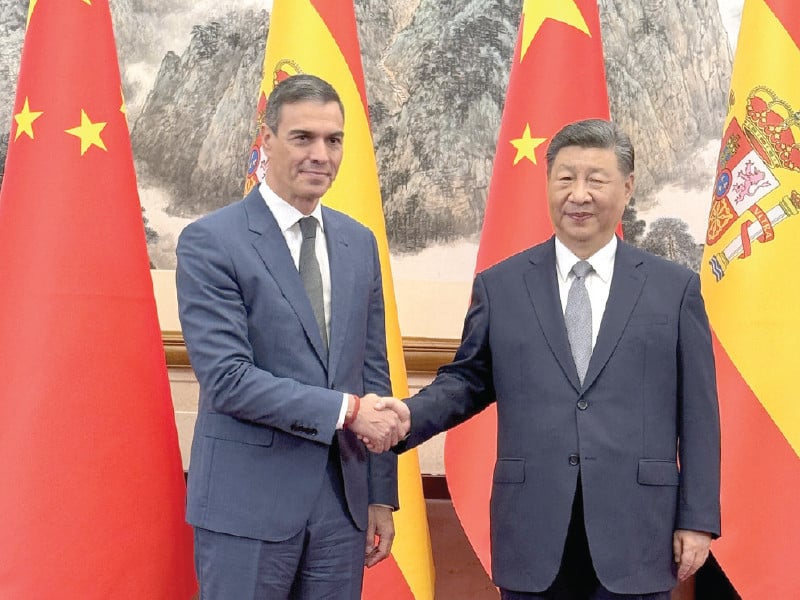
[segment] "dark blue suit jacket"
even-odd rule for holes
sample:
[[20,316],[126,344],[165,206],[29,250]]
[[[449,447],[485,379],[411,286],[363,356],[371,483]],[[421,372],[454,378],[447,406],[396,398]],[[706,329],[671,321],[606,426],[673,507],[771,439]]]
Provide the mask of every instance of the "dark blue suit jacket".
[[583,488],[585,525],[594,565],[601,583],[614,593],[635,594],[668,590],[675,584],[671,535],[677,527],[720,534],[719,483],[720,440],[714,364],[710,333],[697,275],[685,268],[619,242],[610,292],[584,385],[581,389],[570,350],[558,289],[554,242],[552,238],[479,274],[475,279],[471,304],[465,323],[462,342],[453,363],[441,368],[434,382],[409,401],[413,426],[406,447],[411,447],[481,411],[496,398],[498,417],[498,451],[492,486],[491,527],[493,575],[496,585],[518,591],[543,591],[553,582],[561,561],[579,470]]
[[347,506],[358,528],[366,528],[368,502],[397,506],[396,456],[371,457],[351,431],[335,431],[344,392],[361,395],[367,392],[390,394],[380,265],[375,238],[369,230],[344,214],[323,207],[331,277],[331,302],[329,362],[322,360],[322,342],[309,300],[278,225],[256,188],[243,200],[201,218],[184,229],[178,242],[177,284],[181,324],[191,363],[200,383],[200,398],[189,469],[187,519],[191,524],[215,531],[277,542],[295,535],[305,524],[324,480],[330,445],[338,437]]

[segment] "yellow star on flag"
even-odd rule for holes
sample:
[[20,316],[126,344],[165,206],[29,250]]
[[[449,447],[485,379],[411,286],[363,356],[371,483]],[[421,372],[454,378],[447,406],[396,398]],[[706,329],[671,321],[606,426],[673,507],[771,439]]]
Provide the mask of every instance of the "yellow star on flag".
[[528,158],[535,166],[537,163],[535,152],[536,148],[546,141],[547,138],[535,138],[531,137],[530,129],[530,125],[526,124],[525,129],[521,138],[513,139],[509,142],[517,149],[517,153],[512,164],[516,165],[524,158]]
[[34,139],[34,134],[32,125],[35,120],[41,116],[44,112],[30,110],[28,97],[26,96],[22,109],[20,112],[14,115],[14,119],[17,124],[17,130],[15,136],[15,141],[19,138],[22,133],[26,134],[32,139]]
[[64,131],[81,139],[81,155],[84,155],[90,146],[95,145],[103,150],[107,150],[103,141],[100,135],[107,123],[103,122],[93,123],[89,118],[85,111],[81,109],[81,122],[80,126]]
[[523,60],[532,41],[537,34],[544,21],[548,18],[574,27],[591,38],[591,33],[581,12],[573,0],[524,0],[523,8],[524,22],[521,43],[520,62]]
[[29,4],[27,19],[26,24],[26,29],[28,25],[29,27],[31,17],[33,13],[37,3],[37,0],[31,0]]

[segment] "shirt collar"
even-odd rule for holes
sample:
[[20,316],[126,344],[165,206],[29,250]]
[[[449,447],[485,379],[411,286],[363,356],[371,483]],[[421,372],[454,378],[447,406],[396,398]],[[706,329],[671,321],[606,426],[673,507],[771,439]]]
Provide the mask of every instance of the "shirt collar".
[[[617,246],[617,238],[615,234],[609,242],[586,260],[591,264],[595,272],[603,282],[608,283],[613,275],[614,260]],[[556,263],[558,276],[562,282],[566,282],[573,266],[581,260],[556,237],[555,241]]]
[[[272,213],[280,229],[284,233],[292,227],[302,218],[306,216],[293,206],[280,197],[262,180],[259,186],[259,190],[267,206]],[[316,218],[322,230],[324,231],[321,203],[319,201],[310,215]]]

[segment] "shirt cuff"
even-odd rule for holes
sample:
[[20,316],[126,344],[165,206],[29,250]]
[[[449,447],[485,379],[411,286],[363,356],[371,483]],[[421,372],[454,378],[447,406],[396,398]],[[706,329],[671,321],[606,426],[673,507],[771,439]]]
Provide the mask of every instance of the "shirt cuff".
[[349,403],[349,394],[343,393],[342,396],[342,404],[340,410],[339,417],[335,428],[339,430],[343,429],[344,422],[346,415]]

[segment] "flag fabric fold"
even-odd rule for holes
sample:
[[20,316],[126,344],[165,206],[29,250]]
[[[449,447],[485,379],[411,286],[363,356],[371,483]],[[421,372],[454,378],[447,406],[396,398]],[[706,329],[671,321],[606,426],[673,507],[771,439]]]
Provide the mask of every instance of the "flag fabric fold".
[[732,584],[743,598],[794,598],[800,588],[800,572],[794,566],[800,555],[800,517],[792,508],[800,492],[800,411],[793,377],[796,357],[800,354],[800,310],[795,307],[800,288],[793,266],[800,249],[800,79],[800,5],[794,0],[745,0],[729,94],[729,111],[724,125],[701,271],[702,288],[715,341],[722,438],[722,536],[711,548]]
[[[269,93],[277,83],[294,74],[305,73],[316,75],[326,80],[338,91],[345,108],[345,154],[335,183],[322,200],[325,205],[346,213],[371,229],[376,236],[382,269],[385,305],[387,346],[393,394],[397,397],[407,397],[408,390],[402,344],[389,259],[389,251],[367,108],[367,100],[353,3],[339,0],[274,0],[265,54],[263,79],[257,107],[257,122],[262,121]],[[394,514],[396,534],[390,557],[375,567],[366,570],[362,597],[369,600],[433,599],[434,589],[433,561],[417,452],[413,451],[399,457],[398,477],[400,510]],[[257,133],[247,163],[246,193],[263,178],[266,163]]]
[[4,381],[0,388],[0,511],[4,516],[4,544],[0,545],[0,597],[35,599],[56,597],[189,599],[195,591],[191,531],[184,521],[185,485],[143,227],[108,0],[51,3],[31,1],[0,201],[0,364],[4,365]]
[[[567,123],[586,118],[609,118],[609,112],[597,0],[555,0],[544,2],[525,0],[511,68],[477,258],[476,273],[547,238],[552,234],[546,198],[546,169],[545,152],[551,137]],[[493,406],[447,433],[445,440],[445,468],[448,485],[455,509],[469,540],[487,572],[491,573],[489,526],[489,501],[496,450],[496,410]]]

